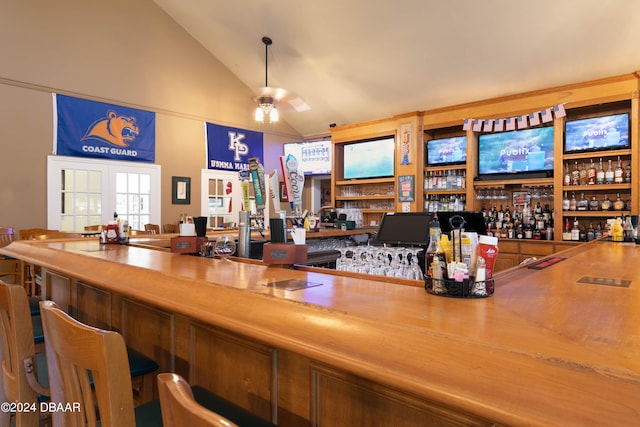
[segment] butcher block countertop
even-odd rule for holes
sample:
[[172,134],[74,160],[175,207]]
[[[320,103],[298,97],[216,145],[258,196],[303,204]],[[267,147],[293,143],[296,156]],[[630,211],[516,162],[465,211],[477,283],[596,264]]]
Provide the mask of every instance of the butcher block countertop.
[[557,262],[530,268],[525,265],[496,274],[494,296],[480,299],[459,299],[430,295],[420,287],[381,282],[372,278],[350,277],[225,260],[183,255],[131,246],[101,245],[94,238],[65,241],[42,241],[14,242],[0,252],[42,266],[142,302],[170,310],[289,351],[294,352],[455,411],[471,414],[500,425],[626,426],[637,425],[640,419],[640,247],[630,244],[594,241],[548,257]]

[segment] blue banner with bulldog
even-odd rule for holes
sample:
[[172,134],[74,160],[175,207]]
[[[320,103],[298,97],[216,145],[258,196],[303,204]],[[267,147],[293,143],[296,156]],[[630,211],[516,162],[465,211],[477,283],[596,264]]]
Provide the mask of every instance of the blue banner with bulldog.
[[155,113],[142,110],[76,98],[58,94],[54,94],[55,134],[55,152],[59,155],[145,162],[155,162]]
[[206,123],[207,165],[208,169],[235,171],[249,170],[249,158],[258,158],[261,164],[263,161],[263,133]]

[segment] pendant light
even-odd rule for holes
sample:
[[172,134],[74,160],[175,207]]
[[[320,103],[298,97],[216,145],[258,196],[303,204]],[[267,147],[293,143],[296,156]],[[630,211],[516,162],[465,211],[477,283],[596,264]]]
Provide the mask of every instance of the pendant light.
[[[263,95],[255,98],[255,101],[259,104],[255,111],[255,120],[262,123],[269,122],[273,123],[279,121],[279,114],[275,104],[276,100],[274,96]],[[261,38],[265,46],[265,87],[268,88],[268,48],[272,43],[271,38],[265,36]]]

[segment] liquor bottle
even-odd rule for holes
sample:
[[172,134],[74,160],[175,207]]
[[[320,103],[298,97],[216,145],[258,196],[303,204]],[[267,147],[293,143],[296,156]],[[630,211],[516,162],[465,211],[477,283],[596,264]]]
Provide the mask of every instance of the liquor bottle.
[[591,221],[590,220],[588,231],[587,229],[586,239],[587,241],[591,241],[595,239],[595,230],[593,226],[593,222]]
[[574,167],[571,173],[571,185],[579,185],[580,172],[579,170],[578,163],[579,162],[575,161]]
[[631,183],[631,161],[627,162],[624,173],[624,182],[627,183]]
[[598,239],[602,237],[603,237],[603,233],[602,226],[601,222],[599,222],[597,227],[595,231],[595,238]]
[[621,199],[620,197],[620,193],[617,193],[617,197],[613,204],[613,206],[614,210],[619,211],[620,211],[624,210],[625,204]]
[[511,212],[509,206],[510,205],[507,205],[504,214],[504,222],[509,223],[511,223]]
[[588,173],[584,162],[582,162],[582,168],[580,169],[579,176],[579,184],[582,185],[586,185],[587,183],[588,177]]
[[498,213],[497,217],[499,222],[502,223],[504,220],[504,213],[503,206],[501,203]]
[[581,197],[579,201],[577,201],[576,205],[576,209],[579,211],[584,211],[588,210],[588,202],[585,198],[585,197],[584,193],[581,193]]
[[614,171],[614,183],[619,184],[624,182],[624,172],[622,167],[622,163],[619,155],[616,167]]
[[581,224],[579,228],[579,240],[582,241],[587,241],[587,231],[584,225],[585,224]]
[[605,180],[605,171],[604,173],[602,158],[600,158],[599,165],[598,169],[596,173],[596,184],[604,184]]
[[562,239],[565,240],[571,240],[571,234],[570,227],[570,223],[568,218],[565,219],[564,229],[562,235]]
[[577,218],[574,218],[573,226],[571,230],[571,240],[574,241],[579,241],[580,239],[580,233],[579,224]]
[[[442,276],[438,274],[440,270],[434,272],[433,268],[435,259],[437,256],[440,263],[445,263],[446,257],[440,245],[441,231],[440,225],[436,214],[430,225],[429,234],[430,239],[428,249],[427,247],[425,258],[425,266],[426,274],[429,278],[438,277],[442,278]],[[435,287],[435,284],[431,285]]]
[[564,186],[568,186],[571,185],[571,174],[568,163],[569,162],[565,163],[565,169],[564,182]]
[[568,197],[567,191],[564,192],[564,197],[562,203],[562,207],[563,211],[568,211],[570,207],[570,201]]
[[613,184],[614,182],[614,174],[615,176],[614,170],[612,166],[612,161],[610,158],[608,161],[608,166],[606,171],[605,172],[605,183],[608,184]]
[[575,192],[572,192],[569,208],[570,211],[575,211],[577,208],[577,202],[575,196]]
[[605,194],[604,197],[603,201],[602,201],[600,206],[602,211],[607,211],[611,209],[611,203],[609,199],[608,200],[608,195]]
[[594,211],[596,211],[600,209],[600,202],[597,200],[595,195],[593,195],[591,200],[589,203],[589,210]]
[[588,171],[587,178],[587,183],[588,185],[592,185],[596,183],[596,172],[595,165],[593,161],[593,159],[591,159],[591,160]]

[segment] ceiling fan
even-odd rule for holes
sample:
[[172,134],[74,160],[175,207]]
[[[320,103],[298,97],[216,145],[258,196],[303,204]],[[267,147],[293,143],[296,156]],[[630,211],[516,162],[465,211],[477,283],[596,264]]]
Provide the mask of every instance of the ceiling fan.
[[270,87],[268,84],[268,48],[273,42],[270,37],[265,36],[261,39],[265,47],[265,86],[259,90],[259,94],[252,100],[258,104],[255,113],[255,120],[264,123],[265,121],[272,122],[276,122],[280,119],[276,104],[282,102],[288,102],[296,111],[300,112],[310,110],[310,106],[300,97],[291,96],[285,89]]

